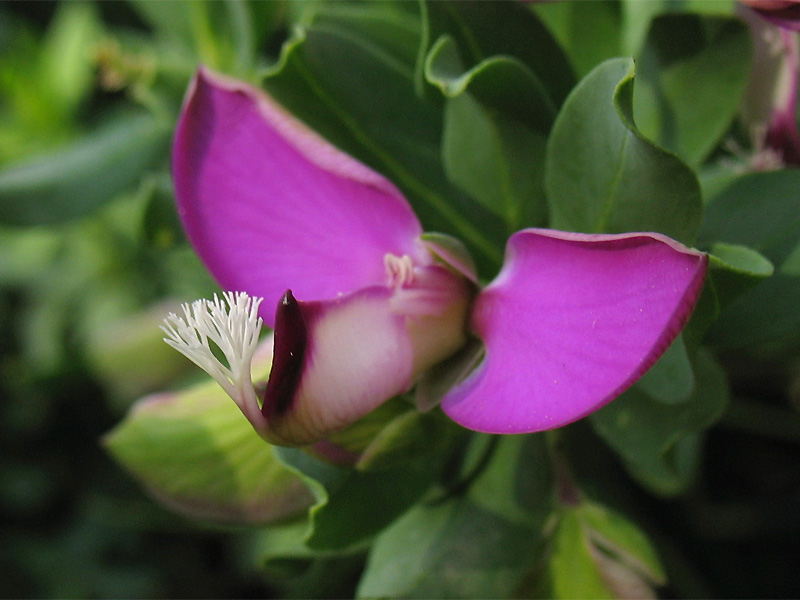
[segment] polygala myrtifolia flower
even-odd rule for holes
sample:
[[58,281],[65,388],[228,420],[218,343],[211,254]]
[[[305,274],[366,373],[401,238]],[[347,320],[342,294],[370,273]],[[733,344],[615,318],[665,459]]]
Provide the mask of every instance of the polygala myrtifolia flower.
[[[201,69],[188,92],[174,143],[173,168],[178,209],[190,241],[223,288],[238,292],[186,306],[184,317],[170,316],[167,329],[170,343],[218,379],[262,437],[276,444],[301,445],[317,442],[361,418],[387,400],[417,385],[417,402],[424,409],[440,399],[443,412],[465,428],[488,433],[523,433],[555,428],[577,420],[612,400],[642,375],[674,340],[696,303],[706,271],[707,257],[657,233],[586,234],[527,228],[510,237],[504,266],[494,281],[480,290],[473,265],[460,243],[443,235],[426,235],[403,195],[385,178],[333,147],[283,110],[260,90]],[[262,321],[274,329],[274,359],[268,382],[255,393],[248,367]],[[212,355],[209,339],[223,351],[230,365],[226,368]],[[441,398],[434,396],[444,380],[453,383]]]

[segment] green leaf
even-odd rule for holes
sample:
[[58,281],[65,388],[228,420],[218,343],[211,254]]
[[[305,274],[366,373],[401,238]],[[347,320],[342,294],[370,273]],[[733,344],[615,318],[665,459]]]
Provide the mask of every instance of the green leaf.
[[412,462],[396,468],[365,472],[336,466],[322,461],[300,449],[292,448],[276,448],[277,454],[283,463],[300,476],[313,491],[316,501],[310,512],[310,521],[305,540],[306,545],[312,550],[343,550],[362,546],[417,501],[431,485],[438,473],[437,459],[428,457],[423,461]]
[[[568,61],[561,48],[546,28],[532,12],[521,3],[512,1],[474,2],[435,1],[423,3],[424,38],[421,55],[426,56],[431,48],[444,35],[451,35],[457,47],[462,62],[469,70],[488,59],[497,60],[501,57],[509,57],[527,67],[537,80],[541,82],[542,92],[548,96],[554,109],[560,106],[574,84],[574,76]],[[422,82],[423,72],[418,72],[418,79]],[[418,71],[424,67],[420,60]]]
[[658,17],[653,22],[637,65],[637,77],[634,107],[636,122],[643,135],[692,164],[699,163],[714,149],[737,115],[750,75],[751,44],[747,26],[739,19],[686,14],[672,14]]
[[405,463],[426,460],[432,455],[436,456],[446,452],[461,431],[455,427],[438,411],[422,413],[412,408],[388,423],[365,448],[356,464],[356,468],[363,471],[373,471],[399,467]]
[[491,276],[500,265],[506,234],[502,222],[447,181],[439,158],[442,127],[441,109],[417,96],[414,87],[414,71],[419,40],[419,19],[400,4],[383,3],[325,4],[302,26],[284,46],[279,63],[267,73],[264,83],[268,91],[294,114],[341,149],[366,163],[392,180],[408,197],[426,230],[444,232],[460,238],[475,256],[478,267]]
[[143,174],[159,160],[165,158],[172,126],[148,114],[132,113],[118,116],[113,122],[88,134],[72,144],[52,154],[32,159],[22,164],[9,166],[0,172],[0,220],[4,223],[18,225],[40,225],[57,223],[85,215],[122,192],[136,185]]
[[696,383],[694,391],[690,398],[680,404],[670,405],[653,399],[638,387],[633,388],[590,417],[596,431],[618,454],[629,472],[655,493],[666,495],[676,494],[686,489],[693,479],[699,456],[699,435],[720,417],[728,402],[728,392],[725,374],[707,351],[701,350],[696,354],[694,368]]
[[192,22],[188,4],[180,0],[163,0],[155,3],[149,0],[128,0],[129,4],[133,8],[140,18],[161,35],[182,39],[188,43],[192,36]]
[[[510,521],[525,525],[534,530],[541,530],[552,508],[552,497],[548,494],[553,487],[553,478],[545,435],[534,434],[532,435],[507,435],[494,439],[490,437],[488,443],[495,444],[489,465],[472,484],[469,491],[469,498],[478,505]],[[477,450],[484,451],[482,447],[476,444]]]
[[[462,93],[447,100],[442,148],[444,166],[449,179],[467,192],[505,223],[507,235],[527,226],[544,225],[546,217],[543,176],[545,136],[514,117],[492,109],[470,93]],[[503,89],[499,84],[495,89]]]
[[665,584],[665,575],[653,548],[646,537],[636,526],[621,515],[593,502],[583,500],[575,505],[562,507],[558,513],[558,518],[552,538],[552,555],[548,566],[552,585],[551,595],[556,598],[642,598],[655,596],[653,586]]
[[[721,310],[749,290],[773,274],[774,268],[771,262],[754,250],[745,246],[720,243],[714,243],[711,247],[709,257],[709,268],[705,285],[697,306],[685,331],[685,337],[693,343],[699,343],[703,341],[709,329],[719,317]],[[733,327],[734,332],[739,328]]]
[[299,479],[275,458],[272,447],[261,439],[233,402],[214,381],[193,387],[184,392],[166,393],[146,398],[135,405],[125,420],[105,437],[105,445],[109,452],[139,479],[151,494],[171,508],[193,517],[218,521],[263,523],[286,518],[297,514],[307,508],[312,500],[308,490]]
[[[100,323],[91,323],[84,337],[84,350],[88,367],[101,382],[112,398],[117,398],[127,409],[132,399],[167,385],[187,369],[187,362],[182,355],[163,342],[163,335],[159,328],[167,312],[180,312],[178,302],[155,304],[144,310],[110,319],[104,316],[99,318]],[[124,293],[130,298],[129,286],[122,285],[112,286],[107,284],[102,286],[105,303],[114,303],[115,310],[124,310],[125,305],[116,296]],[[96,311],[98,307],[97,295],[88,292],[88,299]]]
[[[620,38],[622,31],[622,20],[619,2],[606,0],[595,0],[591,2],[541,2],[533,4],[534,11],[545,23],[561,45],[579,76],[584,76],[605,60],[625,54],[622,50],[622,43]],[[589,28],[586,23],[592,23]]]
[[468,93],[489,110],[500,113],[509,118],[522,122],[528,128],[543,134],[548,134],[557,113],[557,108],[540,79],[524,64],[516,58],[508,56],[492,56],[468,69],[464,67],[453,38],[444,34],[431,49],[425,63],[425,76],[427,81],[438,88],[446,98],[455,98]]
[[556,528],[552,536],[552,547],[548,567],[551,580],[553,598],[585,598],[610,599],[614,597],[604,581],[590,552],[590,546],[582,527],[577,513],[572,510],[563,510],[560,515]]
[[656,584],[663,585],[666,581],[666,576],[654,548],[644,533],[635,525],[622,515],[603,506],[589,501],[584,501],[576,509],[580,519],[587,530],[592,543],[609,553],[614,555],[648,580]]
[[688,399],[693,391],[695,382],[691,364],[686,349],[683,338],[680,334],[657,362],[636,384],[639,389],[654,399],[667,404],[673,404],[682,402]]
[[[712,249],[711,279],[718,293],[719,317],[709,328],[706,339],[711,345],[721,348],[756,349],[765,356],[776,356],[796,348],[800,341],[800,279],[789,263],[800,245],[800,215],[797,209],[797,190],[800,185],[800,172],[792,170],[745,174],[726,187],[708,204],[699,242]],[[776,266],[777,273],[763,280],[769,273],[769,266],[763,256]]]
[[735,12],[738,2],[734,0],[683,0],[677,3],[670,0],[650,0],[646,2],[639,0],[622,0],[621,4],[623,16],[623,48],[625,54],[637,55],[643,45],[652,21],[661,14],[668,13],[682,13],[686,12],[716,16],[732,16]]
[[602,64],[579,83],[564,104],[554,126],[547,148],[545,182],[550,208],[552,228],[586,232],[657,231],[691,245],[700,224],[702,208],[699,184],[693,172],[675,156],[644,138],[634,126],[632,107],[634,72],[632,60],[616,59]]
[[800,171],[791,169],[742,175],[719,193],[708,205],[698,243],[706,247],[719,242],[747,246],[761,253],[778,268],[800,242],[800,212],[797,200],[800,187]]
[[726,304],[774,273],[774,269],[772,263],[759,253],[746,246],[716,243],[711,246],[709,257],[709,276],[713,284],[721,305]]
[[280,6],[279,2],[259,3],[265,5],[272,5],[268,12],[258,8],[245,0],[234,0],[229,2],[165,0],[154,2],[147,0],[131,0],[131,4],[141,18],[157,32],[158,36],[174,41],[192,51],[198,60],[210,68],[248,79],[252,77],[256,54],[256,42],[268,34],[275,25],[274,14]]
[[756,351],[765,359],[772,357],[783,359],[788,354],[796,351],[800,344],[800,276],[778,272],[746,292],[724,307],[716,321],[709,328],[706,340],[709,345],[721,349],[744,349],[749,348]]
[[86,2],[63,2],[58,5],[58,9],[41,47],[41,68],[38,74],[42,89],[46,91],[52,109],[59,110],[70,115],[91,90],[94,82],[94,67],[92,53],[100,36],[100,25],[95,6]]
[[[542,436],[504,436],[495,440],[498,445],[489,463],[474,482],[468,494],[417,505],[381,534],[372,548],[366,570],[358,588],[358,598],[393,597],[397,598],[430,597],[468,598],[516,596],[524,586],[526,577],[540,565],[543,547],[542,530],[545,517],[553,507],[552,480],[548,467],[549,463]],[[489,438],[478,436],[478,453],[485,451],[482,443]]]

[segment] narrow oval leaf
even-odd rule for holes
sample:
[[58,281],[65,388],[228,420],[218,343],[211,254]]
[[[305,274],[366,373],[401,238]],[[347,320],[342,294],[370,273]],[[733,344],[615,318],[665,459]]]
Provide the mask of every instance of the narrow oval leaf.
[[87,135],[71,145],[53,154],[32,159],[20,165],[9,167],[0,172],[0,222],[16,225],[41,225],[61,222],[84,215],[136,184],[144,172],[166,156],[172,126],[148,114],[118,115],[112,123]]
[[680,159],[644,138],[634,126],[632,104],[634,68],[630,59],[613,59],[600,65],[578,84],[566,101],[555,123],[547,148],[545,171],[545,186],[550,207],[552,227],[572,231],[617,233],[631,231],[656,231],[688,244],[692,243],[699,227],[702,211],[700,187],[695,175]]

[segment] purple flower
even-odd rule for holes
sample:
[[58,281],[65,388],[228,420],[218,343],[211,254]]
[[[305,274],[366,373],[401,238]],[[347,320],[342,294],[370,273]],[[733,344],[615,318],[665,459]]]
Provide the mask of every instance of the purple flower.
[[[637,380],[663,353],[688,319],[703,285],[707,257],[655,232],[608,235],[526,229],[511,236],[501,273],[481,290],[471,261],[460,243],[442,235],[426,235],[404,196],[388,180],[330,145],[291,116],[258,89],[201,69],[190,89],[176,134],[173,164],[178,209],[191,243],[223,288],[247,292],[226,295],[226,303],[198,301],[182,318],[171,316],[171,343],[217,376],[265,440],[292,445],[313,444],[362,417],[387,400],[417,386],[417,402],[423,409],[441,398],[435,391],[451,381],[440,402],[445,413],[466,428],[489,433],[521,433],[551,429],[573,422],[606,404]],[[275,332],[274,364],[263,396],[257,397],[245,369],[260,323],[255,311]],[[232,368],[220,371],[208,357],[208,339],[224,345]]]

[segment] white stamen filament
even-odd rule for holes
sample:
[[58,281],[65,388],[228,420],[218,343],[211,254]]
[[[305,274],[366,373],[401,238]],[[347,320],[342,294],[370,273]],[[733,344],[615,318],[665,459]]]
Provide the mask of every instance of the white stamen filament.
[[[182,305],[183,319],[171,312],[161,328],[167,336],[164,341],[211,375],[239,407],[247,418],[254,424],[263,419],[251,379],[251,364],[263,322],[258,316],[258,308],[263,299],[250,297],[244,292],[223,292],[224,303],[215,293],[213,301],[202,299]],[[209,339],[221,350],[227,362],[227,366],[217,359],[209,344]]]

